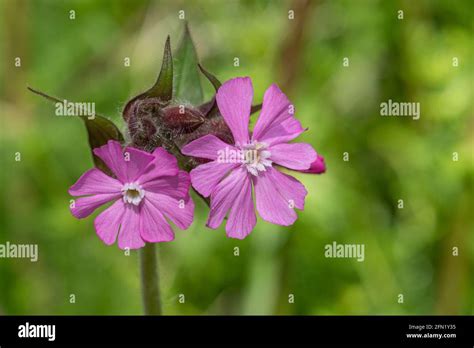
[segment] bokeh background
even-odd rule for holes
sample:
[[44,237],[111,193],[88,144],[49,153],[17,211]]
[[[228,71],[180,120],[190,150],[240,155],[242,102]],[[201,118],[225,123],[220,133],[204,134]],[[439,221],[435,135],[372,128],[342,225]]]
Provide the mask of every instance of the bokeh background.
[[[93,217],[79,221],[70,215],[68,188],[92,165],[85,128],[78,118],[54,116],[54,106],[25,90],[28,85],[67,100],[96,102],[96,112],[107,115],[122,129],[121,109],[127,100],[153,85],[160,66],[164,42],[168,33],[175,48],[184,30],[178,12],[184,9],[201,63],[223,81],[236,76],[252,76],[257,103],[270,83],[277,82],[294,103],[297,117],[310,129],[299,139],[311,143],[326,159],[328,172],[321,176],[295,174],[309,189],[306,207],[292,227],[284,228],[259,220],[255,231],[243,241],[226,238],[224,229],[206,229],[207,206],[196,198],[196,220],[188,231],[176,231],[176,241],[158,246],[164,313],[169,314],[309,314],[313,315],[380,314],[474,314],[473,145],[473,122],[472,1],[378,1],[374,0],[290,1],[49,1],[1,0],[1,95],[0,242],[39,244],[39,262],[33,263],[25,259],[0,259],[0,314],[142,314],[137,251],[127,256],[117,246],[105,247],[93,231]],[[421,119],[380,117],[380,103],[389,100],[421,103]],[[365,244],[365,260],[324,258],[324,246],[331,242]],[[207,97],[212,96],[212,85],[201,79]],[[295,20],[288,19],[288,10],[295,10]],[[452,256],[452,247],[459,247],[459,257]],[[185,294],[185,304],[178,303],[178,294]],[[124,67],[124,57],[130,57],[131,67]],[[240,67],[233,67],[234,57],[240,57]],[[15,57],[21,57],[21,67],[15,67]],[[343,67],[343,57],[349,57],[349,67]],[[404,209],[398,209],[398,199],[404,199]],[[288,294],[294,294],[295,303],[288,303]],[[15,152],[21,152],[21,161],[15,162]],[[398,294],[404,294],[404,304],[398,303]],[[343,152],[349,152],[349,161],[343,161]],[[234,256],[234,247],[239,247],[241,256]],[[69,19],[70,10],[75,10],[75,20]],[[74,304],[69,302],[71,293],[77,298]],[[458,58],[459,66],[453,66],[453,56]],[[403,20],[398,19],[398,10],[403,10]],[[453,161],[453,152],[458,152],[459,160]]]

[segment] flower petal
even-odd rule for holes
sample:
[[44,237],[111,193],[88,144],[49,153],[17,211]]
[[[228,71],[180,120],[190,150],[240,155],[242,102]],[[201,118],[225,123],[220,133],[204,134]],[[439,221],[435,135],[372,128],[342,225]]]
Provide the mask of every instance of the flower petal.
[[149,204],[153,205],[155,209],[157,209],[181,229],[186,229],[190,226],[193,221],[194,211],[194,203],[192,199],[189,195],[180,199],[175,198],[165,195],[151,192],[147,192],[146,199]]
[[296,138],[303,133],[306,129],[302,128],[298,120],[292,118],[283,122],[277,126],[272,127],[270,130],[266,131],[262,140],[264,142],[270,145],[282,143],[286,143]]
[[189,196],[189,190],[191,182],[190,176],[187,172],[180,170],[176,176],[169,176],[159,177],[155,179],[142,184],[143,190],[144,188],[147,192],[149,191],[165,195],[179,199],[187,199]]
[[246,175],[239,193],[236,198],[230,210],[226,227],[227,236],[232,238],[243,239],[251,232],[256,224],[256,216],[252,196],[252,185],[251,180],[248,175]]
[[302,170],[301,172],[306,173],[317,174],[321,174],[325,172],[326,171],[326,167],[324,157],[318,154],[317,157],[317,159],[313,162],[311,164],[310,168],[306,170]]
[[298,120],[293,115],[294,111],[291,107],[291,103],[283,92],[278,87],[276,84],[272,84],[266,91],[264,95],[262,109],[253,131],[252,139],[261,142],[265,142],[270,145],[289,141],[300,135],[304,130]]
[[276,170],[273,168],[268,168],[268,170],[259,174],[259,176],[252,177],[254,185],[256,200],[257,210],[260,216],[265,220],[272,223],[285,226],[291,225],[297,220],[297,215],[292,207],[292,203],[277,190],[278,184],[274,180],[271,172]]
[[267,170],[267,174],[270,180],[273,181],[278,191],[290,207],[292,205],[298,209],[303,210],[304,206],[305,199],[307,192],[303,184],[293,177],[285,174],[274,168],[270,168]]
[[290,169],[301,170],[309,169],[312,162],[317,159],[317,153],[310,144],[302,143],[291,143],[289,144],[283,143],[271,146],[268,150],[269,150],[271,154],[270,159],[274,162],[282,166],[286,167]]
[[127,170],[127,179],[129,183],[138,179],[146,169],[149,164],[155,159],[154,155],[144,151],[131,147],[126,147],[124,151],[124,161],[126,162]]
[[96,168],[93,168],[84,173],[77,181],[73,186],[71,186],[68,192],[73,196],[80,196],[94,194],[113,193],[120,192],[122,185],[119,181],[115,179],[110,177],[100,170]]
[[111,201],[121,197],[121,193],[103,194],[99,194],[91,196],[83,197],[76,199],[74,203],[74,206],[70,209],[72,214],[77,218],[81,219],[86,217],[93,213],[95,209]]
[[218,184],[212,193],[211,198],[211,209],[207,224],[211,228],[217,228],[222,222],[229,210],[231,210],[226,228],[227,235],[236,238],[244,238],[252,229],[255,226],[256,220],[251,197],[251,183],[248,172],[245,168],[239,168],[234,170],[223,180]]
[[138,179],[138,180],[142,185],[145,183],[158,177],[169,176],[173,176],[178,174],[179,169],[177,161],[175,157],[164,149],[158,146],[153,153],[154,159],[146,168]]
[[145,201],[141,208],[140,233],[142,238],[147,242],[165,242],[174,240],[174,235],[173,231],[168,222],[160,211],[152,204],[150,202],[149,196],[147,196]]
[[129,204],[125,204],[124,207],[124,215],[123,215],[121,227],[118,238],[118,245],[120,249],[137,249],[143,247],[145,243],[140,234],[140,209],[141,207]]
[[225,82],[219,89],[216,95],[216,98],[219,110],[230,129],[233,135],[235,143],[247,144],[249,140],[249,121],[251,106],[253,95],[253,86],[250,78],[245,77],[243,78],[235,78]]
[[230,150],[238,150],[233,146],[226,143],[214,135],[206,135],[191,142],[185,145],[181,150],[184,155],[215,160],[219,157],[219,151],[223,150],[227,148]]
[[119,142],[110,140],[107,144],[93,150],[94,154],[101,158],[122,183],[134,181],[145,169],[150,162],[154,159],[153,155],[135,148],[128,147],[123,151]]
[[94,222],[96,232],[99,237],[105,244],[110,245],[114,243],[119,232],[125,208],[123,200],[117,200],[115,203],[97,216]]
[[100,147],[93,149],[94,154],[103,160],[108,167],[117,177],[120,181],[124,182],[127,176],[126,173],[126,164],[123,157],[122,148],[119,142],[111,140],[108,143]]
[[207,197],[211,194],[214,189],[218,184],[232,169],[236,168],[241,164],[235,163],[219,163],[216,161],[211,162],[200,165],[194,169],[190,173],[191,181],[193,186],[202,196]]

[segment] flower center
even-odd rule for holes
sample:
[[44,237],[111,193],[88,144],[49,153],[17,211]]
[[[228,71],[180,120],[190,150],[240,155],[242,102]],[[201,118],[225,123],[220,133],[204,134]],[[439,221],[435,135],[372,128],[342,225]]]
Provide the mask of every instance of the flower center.
[[144,197],[145,196],[145,192],[142,188],[138,183],[134,182],[135,183],[126,183],[122,188],[123,201],[126,203],[131,204],[138,206]]
[[262,171],[266,171],[266,167],[272,167],[272,162],[269,158],[271,155],[270,151],[267,150],[268,145],[262,142],[252,141],[251,143],[246,145],[242,146],[243,154],[243,158],[242,160],[243,164],[250,173],[255,176],[258,176],[258,173]]

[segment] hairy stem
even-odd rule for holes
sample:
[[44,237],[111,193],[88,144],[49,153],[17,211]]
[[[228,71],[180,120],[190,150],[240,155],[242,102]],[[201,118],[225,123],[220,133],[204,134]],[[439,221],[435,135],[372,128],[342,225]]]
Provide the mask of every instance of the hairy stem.
[[162,315],[159,286],[158,267],[155,248],[155,244],[151,243],[147,243],[140,251],[141,281],[142,279],[142,293],[145,315]]

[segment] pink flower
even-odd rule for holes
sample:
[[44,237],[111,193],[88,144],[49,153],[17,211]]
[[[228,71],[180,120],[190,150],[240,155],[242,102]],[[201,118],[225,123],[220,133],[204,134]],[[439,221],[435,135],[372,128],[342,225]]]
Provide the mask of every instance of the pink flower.
[[94,150],[95,155],[101,158],[117,178],[112,178],[100,170],[95,168],[84,173],[68,191],[73,196],[86,196],[77,199],[71,210],[73,215],[78,218],[85,218],[101,205],[110,202],[114,202],[111,206],[97,216],[94,223],[97,234],[105,244],[110,245],[114,243],[118,235],[118,246],[122,249],[135,249],[143,247],[147,241],[151,243],[169,241],[174,240],[174,233],[167,220],[168,219],[182,229],[187,229],[193,220],[194,203],[189,195],[189,189],[190,183],[189,174],[184,171],[179,170],[176,159],[162,148],[158,148],[151,154],[128,146],[123,152],[120,143],[110,140],[107,144]]
[[[217,228],[222,222],[227,214],[226,232],[229,237],[243,239],[251,232],[256,223],[256,218],[252,194],[252,185],[254,189],[257,211],[264,220],[275,224],[287,226],[293,224],[297,218],[294,208],[303,210],[307,192],[304,186],[296,179],[279,171],[277,165],[303,172],[322,173],[325,168],[323,158],[319,157],[311,145],[304,143],[287,143],[304,132],[300,122],[293,117],[293,107],[288,99],[274,83],[265,93],[261,112],[252,133],[249,133],[249,121],[253,90],[250,77],[230,79],[220,87],[216,96],[218,107],[233,135],[235,144],[228,144],[213,135],[206,135],[184,146],[182,152],[186,155],[212,160],[198,167],[190,172],[193,187],[205,197],[211,196],[211,209],[207,223],[209,228]],[[314,162],[315,168],[310,167]]]

